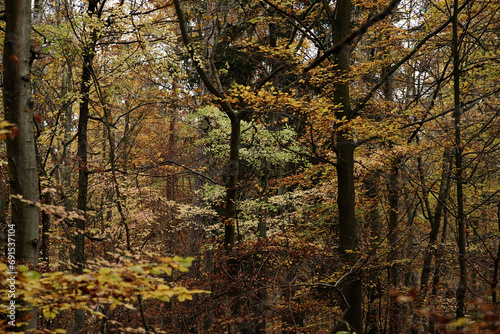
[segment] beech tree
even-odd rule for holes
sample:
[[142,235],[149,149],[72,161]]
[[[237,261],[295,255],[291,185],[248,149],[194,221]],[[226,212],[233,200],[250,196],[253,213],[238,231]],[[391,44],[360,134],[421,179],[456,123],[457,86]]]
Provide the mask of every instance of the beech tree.
[[[6,23],[3,56],[3,95],[5,118],[11,124],[10,133],[7,139],[7,150],[11,199],[11,223],[15,230],[15,234],[9,240],[9,244],[15,240],[15,259],[17,263],[24,263],[36,266],[38,262],[39,236],[39,208],[34,204],[38,202],[37,169],[34,132],[33,101],[30,80],[31,12],[31,1],[5,1],[5,17]],[[37,316],[36,309],[29,311],[21,311],[17,313],[18,325],[26,320],[27,324],[20,326],[19,330],[28,332],[36,329]],[[15,272],[16,270],[13,266],[10,271]],[[22,307],[30,307],[28,303]]]

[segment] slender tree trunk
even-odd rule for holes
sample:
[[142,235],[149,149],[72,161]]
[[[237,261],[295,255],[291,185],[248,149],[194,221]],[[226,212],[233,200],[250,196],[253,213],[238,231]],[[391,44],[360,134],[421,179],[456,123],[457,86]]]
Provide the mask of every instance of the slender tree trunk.
[[238,179],[239,167],[239,162],[240,130],[240,118],[236,115],[234,115],[230,117],[231,123],[230,148],[230,154],[228,168],[228,180],[226,186],[226,205],[224,221],[225,231],[224,246],[226,250],[230,250],[234,247],[235,241],[235,237],[236,199]]
[[[41,224],[42,228],[40,248],[40,254],[42,262],[49,262],[49,248],[50,238],[49,234],[50,230],[50,215],[46,212],[41,212]],[[41,183],[39,177],[38,183],[39,195],[42,200],[44,204],[48,205],[52,204],[50,191],[45,193],[46,194],[42,194],[42,188]],[[46,177],[46,172],[43,165],[42,160],[37,147],[37,160],[39,175]]]
[[[497,255],[494,259],[493,274],[491,285],[491,295],[493,305],[498,303],[497,298],[497,294],[498,278],[500,263],[500,242],[498,242],[497,249]],[[498,203],[497,208],[497,226],[499,233],[500,231],[500,203]]]
[[[406,228],[408,232],[406,247],[406,259],[414,259],[415,257],[416,244],[414,238],[414,221],[417,214],[418,206],[411,202],[406,191],[404,195],[405,200],[406,220]],[[405,275],[404,283],[406,287],[416,287],[418,283],[418,278],[416,269],[412,265]]]
[[[65,107],[65,125],[64,138],[62,158],[61,165],[59,168],[62,182],[65,188],[65,192],[70,190],[71,184],[71,173],[70,162],[71,160],[69,147],[71,142],[73,121],[72,123],[73,111],[72,104],[68,103]],[[69,92],[73,91],[72,68],[69,64],[66,71],[63,75],[63,81],[61,93],[63,97]],[[65,196],[65,201],[64,205],[66,210],[70,210],[71,208],[70,198]]]
[[[425,298],[429,278],[431,270],[431,266],[432,260],[436,252],[436,243],[437,241],[441,223],[441,218],[443,214],[445,202],[449,188],[449,179],[451,159],[451,152],[449,149],[445,149],[443,159],[442,172],[440,184],[440,190],[439,192],[435,210],[433,215],[431,217],[431,212],[428,212],[431,225],[431,231],[429,237],[429,242],[425,253],[420,282],[420,298]],[[423,180],[423,175],[421,172],[421,180]]]
[[[368,213],[365,219],[367,222],[367,227],[371,228],[370,240],[372,249],[376,251],[380,242],[381,228],[380,214],[378,204],[379,200],[378,195],[379,190],[378,187],[379,180],[378,175],[378,171],[372,171],[364,178],[364,186],[366,189],[366,197],[369,202],[368,208]],[[365,324],[365,332],[369,334],[377,334],[380,330],[378,320],[378,315],[380,311],[377,304],[381,297],[380,285],[378,283],[378,273],[374,271],[369,275],[370,284],[368,284],[368,299],[367,312]]]
[[[388,255],[388,259],[390,266],[388,270],[388,282],[391,287],[398,289],[399,281],[398,273],[399,269],[396,262],[398,259],[398,254],[397,243],[399,238],[398,227],[399,213],[398,215],[399,197],[398,183],[399,165],[399,158],[395,157],[390,170],[388,178],[388,200],[389,204],[388,223],[388,227],[389,231],[388,238],[390,250]],[[397,333],[403,326],[401,316],[402,309],[395,299],[396,298],[391,298],[389,309],[389,333]]]
[[[432,286],[432,297],[434,301],[437,296],[439,290],[438,288],[443,267],[437,260],[443,257],[444,251],[444,246],[446,239],[447,235],[448,215],[445,211],[443,216],[443,229],[441,238],[441,242],[438,247],[435,258],[436,258],[436,264],[434,268]],[[430,333],[436,333],[435,326],[435,319],[430,317],[427,332]],[[448,178],[448,183],[450,183],[450,178]]]
[[453,24],[453,38],[452,42],[453,56],[453,75],[454,97],[454,118],[455,140],[455,163],[456,193],[457,217],[456,215],[458,235],[457,243],[458,245],[458,259],[460,271],[459,274],[459,283],[456,292],[457,305],[456,312],[456,319],[465,317],[465,295],[467,287],[466,240],[466,227],[464,207],[463,178],[462,154],[463,150],[461,139],[461,117],[460,94],[460,62],[458,34],[458,22],[459,0],[454,0],[452,26]]
[[[261,285],[257,286],[256,299],[253,306],[253,312],[256,318],[254,322],[255,329],[255,333],[260,334],[266,333],[266,326],[267,322],[265,314],[266,310],[266,306],[265,304],[268,298],[267,288],[265,282],[262,278],[257,277],[257,280],[261,279]],[[270,165],[268,161],[263,161],[261,165],[260,188],[261,186],[260,199],[266,203],[268,202],[269,180],[270,176],[269,173]],[[267,237],[267,211],[264,210],[260,213],[257,232],[257,237],[263,239]],[[261,277],[266,277],[268,273],[268,267],[267,263],[258,257],[254,262],[254,265],[260,265],[261,267],[259,271]]]
[[7,212],[9,204],[9,198],[8,189],[5,185],[4,175],[0,173],[0,232],[2,236],[2,240],[0,242],[3,247],[2,251],[4,251],[4,254],[7,258],[8,254],[8,231]]
[[[179,107],[175,101],[172,107],[172,113],[170,117],[169,125],[167,155],[168,159],[175,160],[174,156],[177,151],[176,128],[176,119]],[[169,177],[167,181],[167,199],[174,200],[175,198],[175,192],[177,181],[176,174],[174,170]],[[172,90],[176,95],[175,99],[177,102],[177,94],[175,93],[178,87],[177,80],[174,80],[172,84]]]
[[[87,155],[88,139],[87,134],[89,115],[89,97],[91,86],[91,77],[92,65],[94,57],[96,36],[94,32],[85,46],[84,45],[80,93],[82,97],[79,107],[78,140],[77,155],[79,167],[78,180],[78,188],[77,207],[81,212],[85,213],[87,208],[88,182],[88,162]],[[86,227],[85,219],[79,219],[76,221],[77,233],[75,240],[75,252],[74,257],[75,273],[82,275],[85,263],[85,239],[84,235]],[[75,318],[74,333],[80,333],[85,325],[85,310],[75,310]],[[89,1],[87,13],[90,17],[95,14],[97,8],[98,0]]]
[[[11,215],[15,231],[15,259],[17,263],[22,262],[30,263],[34,265],[38,265],[39,229],[39,209],[34,205],[25,201],[38,202],[37,168],[33,116],[33,104],[30,77],[31,11],[31,0],[6,0],[5,5],[5,17],[6,21],[3,60],[3,92],[5,116],[6,120],[15,125],[7,141],[7,151],[9,171],[9,179],[12,197],[11,206],[12,210]],[[28,320],[27,325],[21,326],[20,330],[28,332],[36,330],[37,316],[36,308],[29,311],[17,312],[16,318],[20,323],[23,319]],[[16,196],[22,196],[22,200]]]

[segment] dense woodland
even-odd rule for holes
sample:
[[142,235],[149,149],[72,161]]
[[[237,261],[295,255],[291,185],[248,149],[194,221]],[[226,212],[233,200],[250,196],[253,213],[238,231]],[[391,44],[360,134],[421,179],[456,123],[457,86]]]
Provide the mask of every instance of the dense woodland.
[[[0,122],[0,224],[2,240],[0,332],[79,333],[500,333],[498,285],[500,256],[500,1],[496,0],[90,0],[0,0],[3,99]],[[9,295],[11,273],[16,272],[15,299]],[[8,307],[16,300],[15,327]]]

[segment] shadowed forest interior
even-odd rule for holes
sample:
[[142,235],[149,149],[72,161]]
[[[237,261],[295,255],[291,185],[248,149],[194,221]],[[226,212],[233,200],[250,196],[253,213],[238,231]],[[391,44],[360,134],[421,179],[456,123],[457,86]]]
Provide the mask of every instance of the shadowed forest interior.
[[359,333],[500,333],[498,286],[500,255],[500,3],[496,0],[54,0],[1,0],[0,5],[0,34],[3,102],[0,112],[0,279],[0,332],[53,333]]

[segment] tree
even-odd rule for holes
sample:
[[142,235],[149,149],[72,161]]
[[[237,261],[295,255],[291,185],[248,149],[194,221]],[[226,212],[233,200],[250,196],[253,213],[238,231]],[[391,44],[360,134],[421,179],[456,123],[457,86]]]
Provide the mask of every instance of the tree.
[[[87,211],[88,179],[88,161],[87,157],[88,137],[88,128],[90,101],[90,91],[92,84],[93,61],[95,52],[95,46],[97,38],[97,32],[91,29],[90,36],[81,36],[83,39],[83,58],[80,93],[82,97],[79,107],[78,135],[78,149],[77,154],[79,166],[78,173],[78,191],[77,208],[84,213]],[[82,275],[85,262],[85,236],[86,226],[85,217],[82,219],[78,219],[76,225],[78,230],[75,239],[75,250],[74,254],[75,272]],[[88,17],[91,21],[94,15],[99,16],[106,1],[104,0],[100,3],[99,0],[90,0],[88,5],[87,12]],[[85,310],[75,310],[75,325],[74,332],[79,333],[83,330],[85,323]]]
[[[9,178],[11,197],[11,221],[15,231],[15,260],[19,263],[24,263],[36,266],[38,262],[39,232],[39,209],[34,203],[38,202],[37,169],[34,130],[33,100],[31,91],[30,76],[31,16],[31,1],[12,1],[5,1],[5,17],[6,21],[3,60],[3,93],[5,116],[6,120],[12,124],[11,132],[7,140],[7,150],[9,169]],[[36,309],[22,311],[17,314],[18,324],[27,320],[27,324],[20,326],[21,331],[32,331],[36,329],[37,316]],[[29,304],[22,306],[29,308]]]
[[[338,227],[339,239],[339,249],[346,262],[350,266],[354,266],[356,262],[356,251],[359,245],[357,222],[355,214],[354,159],[355,144],[348,130],[341,130],[336,132],[335,137],[336,142],[334,150],[337,156],[336,166],[337,170],[339,223]],[[361,282],[360,277],[352,277],[345,287],[344,292],[346,299],[346,321],[353,330],[359,333],[363,333]],[[334,30],[333,38],[334,43],[338,43],[346,38],[350,34],[351,18],[351,0],[338,0],[336,7],[335,16],[337,24]],[[351,105],[351,99],[349,91],[349,83],[348,78],[335,82],[334,103],[342,105],[336,116],[339,119],[353,120],[354,115]],[[350,63],[350,47],[346,46],[336,54],[334,62],[340,76],[347,76]]]
[[465,296],[467,288],[466,232],[466,216],[464,210],[463,168],[463,156],[461,132],[461,120],[460,75],[460,64],[459,43],[458,28],[459,0],[454,0],[452,21],[453,31],[452,41],[453,63],[453,85],[454,107],[453,118],[454,116],[454,147],[455,169],[457,212],[456,216],[457,222],[458,238],[457,238],[459,262],[459,281],[456,292],[457,300],[457,306],[456,315],[457,319],[465,317]]

